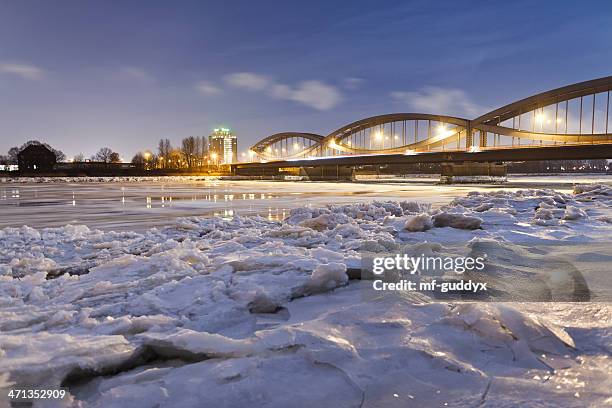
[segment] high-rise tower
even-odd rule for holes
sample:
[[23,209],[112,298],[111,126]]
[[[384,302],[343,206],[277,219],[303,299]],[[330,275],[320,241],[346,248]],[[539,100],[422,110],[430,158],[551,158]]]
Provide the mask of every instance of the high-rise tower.
[[217,157],[217,164],[228,164],[237,162],[237,138],[228,128],[216,128],[209,137],[209,154],[213,157]]

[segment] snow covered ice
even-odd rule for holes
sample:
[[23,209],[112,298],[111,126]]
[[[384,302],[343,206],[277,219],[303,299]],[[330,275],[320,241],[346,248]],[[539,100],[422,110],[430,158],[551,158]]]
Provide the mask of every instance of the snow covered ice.
[[[0,229],[0,387],[68,388],[71,397],[45,405],[72,407],[151,407],[332,406],[336,407],[477,406],[603,406],[612,404],[612,310],[608,266],[612,258],[612,189],[605,185],[577,186],[573,194],[541,189],[471,193],[440,208],[414,202],[380,201],[293,209],[283,222],[260,217],[182,217],[169,226],[140,232],[95,230],[82,225],[40,229],[25,227]],[[398,250],[441,254],[487,254],[502,288],[525,285],[540,271],[572,264],[587,277],[589,302],[506,303],[439,301],[420,294],[373,294],[369,281],[349,280],[349,273],[360,268],[362,249],[380,252]]]

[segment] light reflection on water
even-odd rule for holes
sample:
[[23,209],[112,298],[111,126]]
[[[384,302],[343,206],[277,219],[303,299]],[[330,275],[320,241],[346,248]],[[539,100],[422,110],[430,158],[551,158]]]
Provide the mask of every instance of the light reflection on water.
[[[231,202],[235,200],[252,201],[259,200],[273,200],[279,197],[278,195],[259,193],[244,193],[240,194],[194,194],[190,196],[178,195],[174,196],[170,195],[147,195],[144,199],[144,208],[171,207],[175,201],[201,201],[213,203],[227,202]],[[39,196],[37,190],[31,191],[32,197],[20,194],[20,189],[9,189],[5,188],[0,190],[0,201],[7,201],[1,205],[32,206],[26,202]],[[89,199],[98,199],[95,197],[89,197],[87,193],[82,193],[71,191],[68,200],[64,202],[60,199],[52,201],[56,205],[62,205],[65,203],[74,206],[85,203]],[[126,197],[125,188],[121,187],[120,203],[124,205],[135,200]],[[47,205],[52,202],[46,200],[43,204]],[[298,195],[303,193],[289,193],[292,195]]]
[[[19,227],[25,224],[37,228],[62,226],[68,224],[85,224],[91,228],[142,231],[152,227],[162,227],[173,223],[176,217],[203,217],[218,216],[224,218],[258,215],[273,221],[281,220],[287,217],[293,208],[307,206],[322,206],[332,203],[338,204],[390,200],[411,200],[441,206],[470,191],[499,190],[501,186],[474,185],[460,186],[440,186],[434,179],[427,181],[396,183],[391,182],[373,183],[289,183],[260,181],[182,182],[165,183],[153,182],[104,183],[93,182],[27,183],[0,184],[0,227]],[[570,193],[574,179],[569,177],[557,177],[545,180],[545,187]],[[526,177],[502,188],[510,190],[542,187]],[[608,183],[612,183],[612,176],[597,176],[597,180],[607,177]]]
[[[78,185],[78,188],[52,189],[45,185],[41,186],[26,185],[22,187],[0,188],[0,228],[7,226],[20,226],[24,224],[41,226],[57,226],[72,223],[85,223],[105,228],[108,224],[121,225],[121,219],[127,225],[135,218],[139,224],[157,225],[159,220],[170,219],[179,216],[216,216],[225,219],[230,219],[236,215],[259,215],[271,221],[281,221],[289,215],[289,208],[283,207],[280,203],[268,204],[284,196],[279,194],[252,192],[234,192],[214,189],[172,188],[158,186],[151,188],[107,186]],[[285,194],[297,198],[301,193]]]
[[[161,208],[172,207],[175,202],[183,202],[187,201],[198,202],[221,203],[225,203],[242,200],[243,201],[254,201],[273,200],[279,197],[271,194],[265,194],[246,193],[241,194],[209,194],[186,196],[145,196],[145,208]],[[121,200],[122,204],[125,204],[126,200],[125,196],[121,196]]]

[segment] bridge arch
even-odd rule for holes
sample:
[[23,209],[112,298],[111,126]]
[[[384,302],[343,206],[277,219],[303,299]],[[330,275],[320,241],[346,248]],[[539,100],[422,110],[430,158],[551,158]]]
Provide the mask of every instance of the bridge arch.
[[574,145],[604,143],[612,143],[612,117],[610,113],[610,92],[612,88],[612,75],[566,86],[537,94],[506,105],[471,120],[451,116],[417,113],[399,113],[379,115],[359,120],[344,126],[325,136],[310,133],[292,132],[279,133],[266,137],[250,149],[263,160],[276,160],[328,156],[383,154],[410,154],[440,150],[463,151],[487,150],[500,148],[535,147],[547,145]]
[[525,146],[551,144],[589,144],[612,141],[610,117],[610,90],[612,90],[612,76],[586,81],[543,92],[506,105],[485,114],[471,121],[473,129],[480,134],[478,144],[480,148],[504,147],[500,140],[504,137],[511,146],[521,145]]
[[417,113],[395,113],[370,117],[348,124],[326,136],[323,142],[325,148],[348,154],[370,154],[403,153],[410,151],[430,150],[456,142],[464,135],[469,122],[465,119],[448,116]]
[[269,136],[259,141],[258,143],[251,147],[250,151],[265,160],[303,158],[313,156],[319,156],[324,136],[312,133],[296,132],[281,132]]

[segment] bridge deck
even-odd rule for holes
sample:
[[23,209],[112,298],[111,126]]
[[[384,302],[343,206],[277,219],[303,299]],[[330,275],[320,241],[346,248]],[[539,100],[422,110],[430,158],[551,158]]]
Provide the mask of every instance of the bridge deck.
[[427,152],[415,154],[394,154],[358,155],[321,157],[306,159],[283,160],[263,162],[241,163],[233,164],[231,169],[298,167],[345,166],[426,163],[450,163],[473,162],[512,162],[546,160],[569,160],[612,159],[612,143],[608,143],[589,145],[528,146],[517,148],[488,148],[482,151],[468,152],[462,150]]

